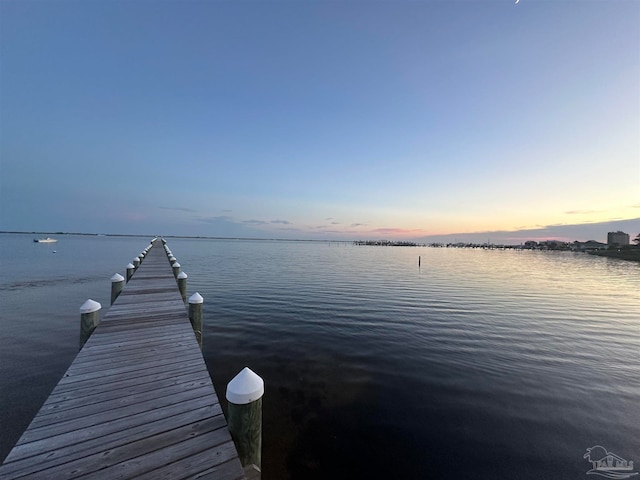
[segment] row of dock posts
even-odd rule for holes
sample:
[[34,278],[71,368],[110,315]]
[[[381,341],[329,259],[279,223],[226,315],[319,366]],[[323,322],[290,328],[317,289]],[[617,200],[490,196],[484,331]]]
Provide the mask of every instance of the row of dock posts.
[[[227,419],[228,427],[239,455],[240,460],[248,479],[259,479],[261,475],[262,429],[262,398],[264,394],[264,380],[246,366],[228,383],[225,396],[228,402],[228,412]],[[80,350],[86,342],[99,323],[101,304],[89,298],[81,307]],[[126,266],[126,278],[116,272],[111,278],[111,306],[115,302],[120,293],[139,267],[157,239],[157,236],[133,261]],[[188,316],[200,348],[202,351],[203,329],[203,297],[196,291],[188,300]],[[180,271],[181,266],[169,248],[165,239],[161,240],[178,286],[183,302],[186,302],[187,274]]]

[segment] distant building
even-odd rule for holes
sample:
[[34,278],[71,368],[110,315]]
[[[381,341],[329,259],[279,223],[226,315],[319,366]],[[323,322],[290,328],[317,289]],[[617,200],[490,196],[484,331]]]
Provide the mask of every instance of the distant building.
[[567,242],[563,242],[555,240],[548,240],[539,242],[538,247],[540,250],[565,250],[569,249],[569,245]]
[[581,252],[587,251],[602,250],[607,248],[607,244],[599,242],[592,240],[588,240],[590,241],[584,242],[574,241],[572,249],[575,251],[583,251]]
[[630,244],[630,235],[621,231],[616,232],[608,232],[607,243],[610,246],[621,246]]

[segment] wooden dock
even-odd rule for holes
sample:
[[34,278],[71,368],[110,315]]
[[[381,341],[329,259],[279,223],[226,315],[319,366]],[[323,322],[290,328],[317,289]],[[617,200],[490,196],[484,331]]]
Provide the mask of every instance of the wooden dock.
[[51,479],[89,478],[94,479],[244,479],[245,475],[175,280],[172,269],[161,242],[157,240],[127,284],[0,468],[0,479],[34,478]]

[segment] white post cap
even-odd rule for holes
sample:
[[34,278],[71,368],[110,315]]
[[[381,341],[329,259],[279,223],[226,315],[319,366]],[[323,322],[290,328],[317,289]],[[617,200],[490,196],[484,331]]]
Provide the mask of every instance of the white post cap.
[[190,296],[188,302],[190,304],[198,304],[203,303],[204,300],[202,296],[197,292]]
[[130,263],[125,267],[128,269],[132,269],[136,267],[131,263]]
[[181,266],[176,260],[173,264],[172,262],[172,267],[179,267]]
[[182,272],[178,274],[177,278],[180,279],[184,279],[188,278],[187,274],[184,272]]
[[125,280],[123,276],[118,273],[116,273],[111,277],[111,281],[112,283],[124,281]]
[[140,261],[140,258],[139,257],[135,257],[133,260],[133,261],[137,261],[135,260]]
[[101,304],[91,299],[88,299],[80,308],[80,313],[92,313],[97,311],[101,309]]
[[246,367],[228,383],[226,393],[226,399],[230,402],[239,405],[247,404],[255,401],[261,398],[264,393],[264,383],[263,379],[247,367]]

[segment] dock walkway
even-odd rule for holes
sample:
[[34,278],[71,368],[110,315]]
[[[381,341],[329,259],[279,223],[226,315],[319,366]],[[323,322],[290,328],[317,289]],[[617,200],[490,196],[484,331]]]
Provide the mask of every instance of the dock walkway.
[[157,239],[138,268],[0,468],[0,479],[36,478],[49,479],[89,478],[94,479],[244,479],[245,476],[170,265],[161,242]]

